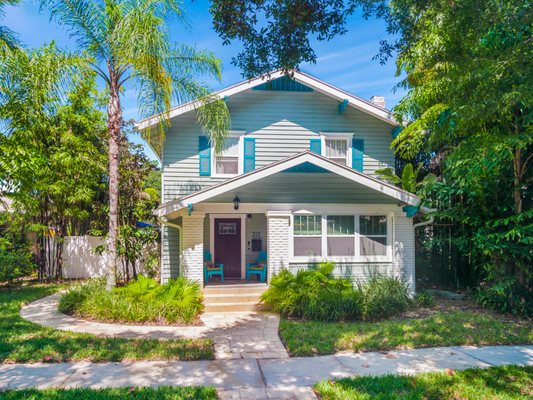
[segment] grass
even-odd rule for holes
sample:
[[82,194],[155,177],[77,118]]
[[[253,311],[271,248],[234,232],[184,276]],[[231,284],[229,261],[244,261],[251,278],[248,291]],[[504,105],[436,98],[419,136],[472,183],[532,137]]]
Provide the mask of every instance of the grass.
[[0,362],[58,362],[87,360],[97,362],[131,360],[187,360],[214,359],[213,344],[210,339],[186,339],[161,341],[154,339],[137,339],[105,338],[87,334],[67,332],[45,327],[32,323],[21,318],[19,312],[22,305],[55,292],[62,287],[56,285],[29,285],[14,289],[10,294],[6,291],[0,291]]
[[280,323],[280,336],[292,356],[307,356],[319,354],[330,354],[340,351],[371,351],[426,347],[461,345],[489,345],[522,344],[533,343],[533,324],[516,321],[502,321],[494,316],[472,311],[456,311],[452,312],[437,312],[432,315],[416,319],[387,320],[378,322],[329,323],[323,322],[305,322],[282,319]]
[[216,400],[218,397],[215,389],[210,387],[161,387],[155,388],[137,387],[135,388],[85,389],[87,388],[69,389],[46,389],[40,390],[36,389],[12,390],[4,392],[0,392],[0,397],[4,400],[75,400],[117,400],[121,399],[136,400],[156,399],[163,400],[183,400],[187,399],[208,400]]
[[426,373],[413,376],[405,376],[391,375],[379,377],[359,377],[320,382],[314,388],[323,400],[332,400],[336,399],[349,400],[454,400],[475,400],[479,399],[492,400],[531,399],[533,395],[533,384],[531,378],[533,374],[533,367],[504,366],[485,369],[473,369],[461,371],[450,371],[446,373]]

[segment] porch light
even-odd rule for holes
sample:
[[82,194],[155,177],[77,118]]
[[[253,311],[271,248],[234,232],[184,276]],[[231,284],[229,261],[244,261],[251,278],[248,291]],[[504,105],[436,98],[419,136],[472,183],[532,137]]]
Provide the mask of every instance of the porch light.
[[239,197],[236,195],[234,199],[233,198],[234,210],[238,210],[239,209],[239,205],[240,201]]

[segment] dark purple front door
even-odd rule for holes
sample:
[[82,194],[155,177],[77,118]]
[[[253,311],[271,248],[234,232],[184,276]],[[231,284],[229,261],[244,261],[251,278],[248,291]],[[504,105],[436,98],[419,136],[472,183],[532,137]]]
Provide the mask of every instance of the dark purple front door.
[[241,279],[241,219],[227,219],[215,219],[214,226],[214,243],[215,263],[222,263],[224,266],[224,277]]

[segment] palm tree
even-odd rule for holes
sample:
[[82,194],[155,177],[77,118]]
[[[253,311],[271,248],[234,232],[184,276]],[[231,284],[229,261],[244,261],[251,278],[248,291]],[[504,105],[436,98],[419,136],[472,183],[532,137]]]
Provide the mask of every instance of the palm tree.
[[[0,25],[0,56],[2,56],[9,51],[14,49],[18,47],[19,43],[14,33],[8,28]],[[0,0],[0,20],[5,16],[5,7],[8,5],[13,5],[17,4],[21,0]]]
[[[172,19],[183,19],[181,2],[177,0],[41,0],[41,8],[46,7],[51,11],[51,17],[67,28],[72,37],[76,38],[78,47],[92,57],[91,66],[106,84],[109,95],[107,108],[109,139],[109,223],[107,247],[109,255],[107,286],[108,290],[115,286],[116,280],[117,231],[119,166],[119,147],[122,136],[122,112],[120,95],[126,81],[131,81],[137,93],[140,112],[143,116],[160,115],[158,133],[161,138],[168,123],[168,113],[172,99],[179,101],[190,100],[201,102],[197,113],[197,119],[210,139],[218,143],[222,143],[229,128],[229,114],[223,100],[210,97],[206,86],[194,80],[197,73],[221,78],[221,63],[212,53],[185,46],[177,47],[171,45],[168,33],[168,25]],[[154,132],[144,132],[145,135],[154,135]]]

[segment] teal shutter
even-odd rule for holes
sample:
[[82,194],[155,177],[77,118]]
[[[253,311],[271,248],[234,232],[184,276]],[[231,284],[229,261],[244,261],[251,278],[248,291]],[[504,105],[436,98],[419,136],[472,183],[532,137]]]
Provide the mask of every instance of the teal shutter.
[[253,138],[244,138],[244,173],[247,173],[254,170],[255,168],[255,139]]
[[211,149],[208,138],[204,136],[199,136],[199,176],[211,176]]
[[310,151],[315,153],[319,155],[321,155],[321,139],[310,139]]
[[352,141],[352,168],[360,172],[363,172],[363,167],[364,147],[364,140],[362,139],[357,139],[353,138]]

